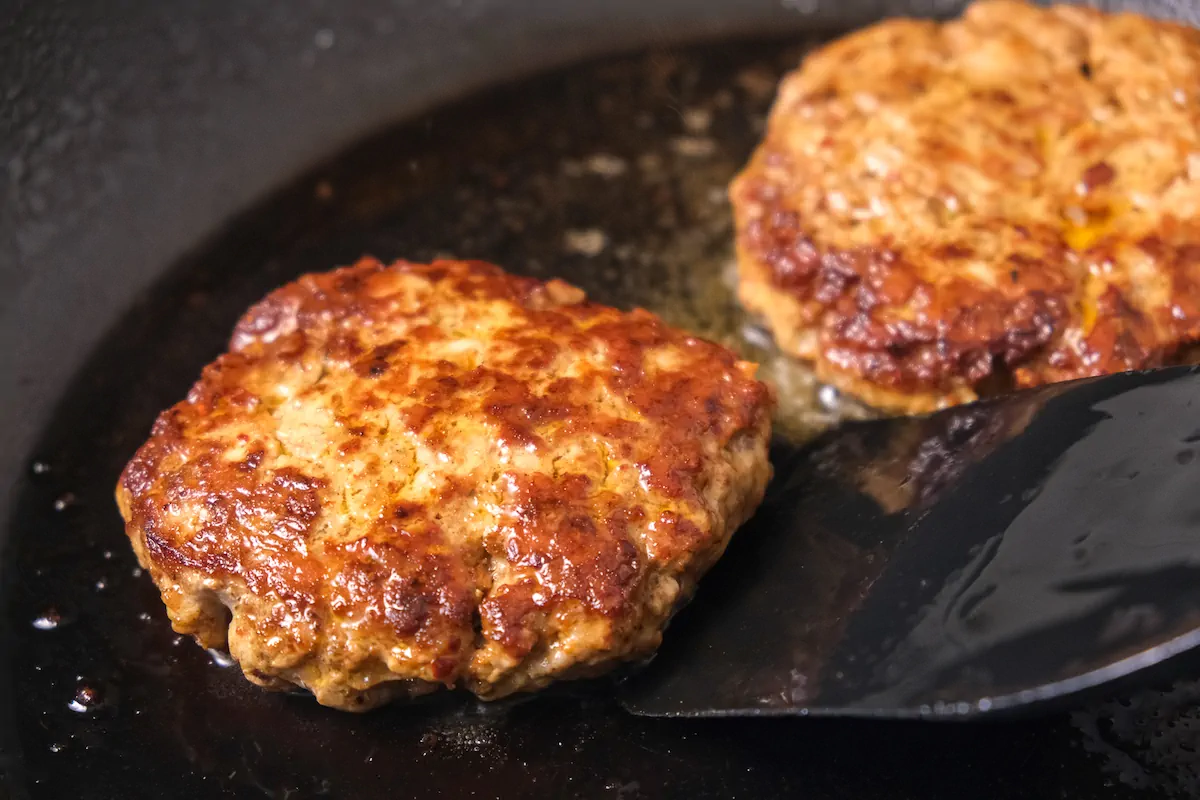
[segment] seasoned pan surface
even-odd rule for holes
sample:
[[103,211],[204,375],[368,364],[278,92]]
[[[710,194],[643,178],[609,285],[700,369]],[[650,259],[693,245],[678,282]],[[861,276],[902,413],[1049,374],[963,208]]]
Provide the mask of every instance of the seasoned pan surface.
[[[487,707],[457,695],[355,717],[319,707],[308,697],[266,694],[170,630],[151,582],[137,570],[110,496],[116,477],[159,411],[183,395],[203,364],[219,353],[238,314],[261,295],[301,273],[349,262],[363,253],[425,260],[441,254],[491,259],[517,272],[574,281],[602,303],[644,307],[761,360],[783,397],[778,448],[792,448],[825,424],[860,411],[819,390],[805,370],[776,358],[767,341],[738,311],[729,289],[731,231],[724,186],[754,145],[780,71],[795,64],[801,52],[793,42],[711,46],[606,61],[489,94],[378,137],[303,178],[200,249],[136,304],[103,342],[60,406],[20,484],[11,548],[4,566],[4,653],[10,658],[21,756],[3,765],[16,796],[89,798],[190,797],[727,797],[894,798],[1139,797],[1135,787],[1187,791],[1179,773],[1157,770],[1152,713],[1139,707],[1143,728],[1112,722],[1124,704],[1042,720],[965,726],[789,720],[672,721],[629,718],[615,707],[604,681],[561,688],[539,696]],[[756,535],[748,525],[700,591],[716,595],[737,563],[738,539]],[[1170,707],[1178,719],[1191,702],[1181,689]]]

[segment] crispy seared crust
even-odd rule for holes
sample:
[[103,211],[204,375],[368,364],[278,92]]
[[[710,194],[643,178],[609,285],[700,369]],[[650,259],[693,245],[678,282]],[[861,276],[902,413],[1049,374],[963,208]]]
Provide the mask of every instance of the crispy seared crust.
[[1065,5],[1044,9],[1008,0],[987,0],[970,6],[961,20],[945,23],[895,19],[850,35],[813,54],[781,84],[764,140],[731,189],[737,226],[741,300],[766,318],[784,350],[814,362],[821,377],[886,410],[924,411],[972,399],[993,384],[1023,386],[1156,365],[1173,359],[1200,331],[1200,33],[1188,27]]
[[185,400],[164,413],[121,477],[116,496],[137,556],[161,590],[174,627],[208,647],[226,646],[252,681],[270,687],[307,686],[321,703],[359,711],[394,697],[458,684],[488,698],[598,671],[656,648],[667,619],[761,499],[770,471],[766,453],[772,397],[748,364],[723,348],[669,328],[645,310],[626,313],[590,303],[573,287],[511,276],[478,262],[380,263],[366,259],[353,267],[303,278],[269,295],[239,321],[228,352],[209,366]]

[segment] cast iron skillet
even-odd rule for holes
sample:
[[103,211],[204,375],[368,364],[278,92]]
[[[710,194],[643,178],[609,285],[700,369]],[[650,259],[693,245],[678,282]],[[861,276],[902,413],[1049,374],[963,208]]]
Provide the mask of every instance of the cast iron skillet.
[[[3,496],[2,782],[13,797],[579,796],[584,797],[1085,797],[1195,794],[1194,687],[1190,683],[1036,721],[963,727],[772,720],[695,722],[633,719],[616,710],[604,682],[568,687],[537,698],[486,708],[457,696],[357,717],[321,709],[308,698],[263,694],[170,631],[151,585],[136,571],[110,499],[115,476],[158,410],[182,396],[201,365],[218,352],[238,312],[266,291],[302,272],[349,261],[363,252],[423,259],[442,253],[488,258],[525,273],[569,278],[606,303],[647,305],[680,323],[762,358],[792,399],[777,447],[787,448],[846,409],[820,404],[810,379],[743,336],[743,322],[722,281],[729,251],[729,221],[720,188],[750,151],[778,71],[797,62],[805,37],[865,22],[888,9],[868,3],[580,2],[306,5],[265,2],[130,3],[106,17],[82,2],[16,5],[0,26],[0,140],[10,193],[0,208],[4,310]],[[561,62],[650,44],[653,50],[490,91],[446,110],[416,113],[437,101]],[[310,169],[361,135],[403,117],[413,121]],[[681,48],[675,42],[769,34],[776,40]],[[718,594],[736,566],[736,546],[702,588]]]

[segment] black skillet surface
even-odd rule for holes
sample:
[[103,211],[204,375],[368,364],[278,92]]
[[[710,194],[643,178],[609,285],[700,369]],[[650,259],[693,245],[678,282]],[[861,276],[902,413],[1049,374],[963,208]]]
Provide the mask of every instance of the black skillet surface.
[[[619,711],[603,681],[492,708],[450,696],[355,717],[321,708],[307,697],[264,694],[170,631],[151,583],[138,574],[110,497],[115,478],[158,410],[182,396],[202,365],[220,351],[236,316],[263,293],[302,272],[349,261],[363,252],[423,259],[442,253],[488,258],[530,275],[569,277],[604,302],[647,305],[680,324],[735,343],[762,359],[791,400],[780,429],[795,441],[833,418],[808,378],[741,338],[741,321],[723,285],[730,229],[721,187],[751,148],[780,67],[797,61],[795,48],[759,45],[712,47],[601,63],[481,98],[373,140],[300,181],[233,225],[144,296],[102,343],[55,413],[20,484],[12,541],[3,566],[4,643],[15,686],[15,712],[23,758],[4,761],[10,795],[53,798],[226,797],[723,797],[892,798],[1143,797],[1137,786],[1182,793],[1197,788],[1191,686],[1040,720],[964,726],[800,720],[687,721],[632,718]],[[736,569],[740,540],[754,541],[754,525],[744,530],[701,592],[715,597]]]

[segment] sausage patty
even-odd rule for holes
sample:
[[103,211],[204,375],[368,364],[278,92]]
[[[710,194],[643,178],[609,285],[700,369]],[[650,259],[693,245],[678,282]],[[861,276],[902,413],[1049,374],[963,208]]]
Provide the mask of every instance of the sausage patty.
[[722,347],[670,328],[647,311],[624,312],[588,302],[574,286],[510,276],[490,264],[454,261],[383,264],[370,259],[331,273],[307,276],[270,294],[241,318],[227,352],[207,367],[185,400],[163,413],[121,477],[116,496],[138,559],[156,581],[175,629],[207,647],[227,647],[251,681],[270,688],[307,687],[322,704],[359,711],[393,698],[460,684],[487,699],[597,672],[655,649],[666,621],[760,501],[770,474],[767,452],[772,396],[750,365]]
[[736,218],[741,300],[766,318],[783,350],[815,363],[819,377],[885,410],[923,411],[973,399],[978,393],[1164,364],[1181,357],[1181,348],[1198,340],[1200,318],[1200,33],[1188,27],[1067,5],[1042,8],[1007,0],[973,3],[959,21],[890,20],[853,34],[818,50],[782,82],[761,146],[730,188]]

